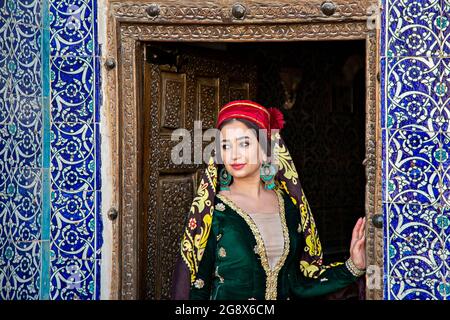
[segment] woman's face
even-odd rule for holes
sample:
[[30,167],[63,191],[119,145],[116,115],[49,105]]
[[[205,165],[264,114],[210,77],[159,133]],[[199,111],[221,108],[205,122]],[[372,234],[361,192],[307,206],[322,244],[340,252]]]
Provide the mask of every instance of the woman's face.
[[243,123],[239,121],[233,121],[223,126],[220,132],[220,140],[221,156],[226,170],[235,178],[244,178],[250,176],[259,175],[260,166],[262,161],[265,160],[265,156],[256,137],[254,130],[250,129]]

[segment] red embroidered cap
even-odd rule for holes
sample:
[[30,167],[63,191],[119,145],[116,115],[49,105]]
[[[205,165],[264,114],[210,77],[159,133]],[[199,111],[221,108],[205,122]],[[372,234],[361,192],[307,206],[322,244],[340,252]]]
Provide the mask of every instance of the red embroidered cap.
[[217,128],[226,120],[234,118],[246,119],[256,124],[259,128],[267,130],[270,136],[270,130],[275,129],[282,129],[284,125],[284,118],[282,113],[276,108],[267,108],[251,100],[237,100],[228,103],[223,106],[219,112],[216,126]]

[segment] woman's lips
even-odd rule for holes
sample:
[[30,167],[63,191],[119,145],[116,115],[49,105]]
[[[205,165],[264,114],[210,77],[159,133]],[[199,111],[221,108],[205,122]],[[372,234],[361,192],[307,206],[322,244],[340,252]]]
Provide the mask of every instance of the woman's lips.
[[245,165],[246,164],[232,164],[231,166],[234,170],[238,170],[242,169]]

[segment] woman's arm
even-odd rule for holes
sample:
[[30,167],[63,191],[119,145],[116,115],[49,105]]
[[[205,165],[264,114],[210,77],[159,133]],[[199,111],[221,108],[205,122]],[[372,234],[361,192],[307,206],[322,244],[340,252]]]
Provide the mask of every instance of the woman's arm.
[[366,267],[365,254],[365,218],[360,218],[355,225],[352,234],[352,238],[350,246],[350,253],[351,257],[343,264],[328,267],[318,278],[307,278],[300,271],[293,274],[289,274],[289,280],[292,293],[296,298],[306,298],[328,294],[344,288],[354,282],[359,276],[363,275]]

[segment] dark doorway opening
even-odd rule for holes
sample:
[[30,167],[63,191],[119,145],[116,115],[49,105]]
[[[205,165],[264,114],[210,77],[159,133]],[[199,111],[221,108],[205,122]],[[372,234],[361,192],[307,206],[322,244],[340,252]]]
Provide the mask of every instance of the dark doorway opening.
[[[366,81],[366,49],[364,40],[351,41],[319,41],[252,43],[151,43],[146,47],[146,66],[144,70],[143,124],[142,183],[144,192],[141,203],[142,221],[140,232],[141,271],[141,298],[162,299],[168,298],[171,277],[170,266],[174,264],[184,216],[188,210],[196,189],[195,182],[201,171],[201,166],[179,168],[159,166],[153,157],[158,157],[154,149],[167,141],[168,134],[182,123],[190,130],[192,119],[206,119],[206,123],[213,124],[217,107],[230,100],[250,98],[268,107],[278,107],[285,115],[286,125],[282,133],[296,165],[301,183],[315,218],[323,248],[325,264],[336,261],[344,261],[348,256],[352,229],[358,217],[365,216],[365,172],[363,161],[365,157]],[[164,89],[164,83],[185,95],[186,101],[167,96],[170,92]],[[335,297],[348,299],[357,297],[356,286]],[[204,89],[212,108],[202,106],[201,92],[195,91]],[[172,225],[169,236],[164,229],[167,224],[167,209],[171,210]],[[171,192],[171,204],[165,205],[164,195]],[[210,68],[199,68],[199,64],[210,63]],[[227,63],[233,71],[225,72]],[[195,92],[190,96],[190,88]]]

